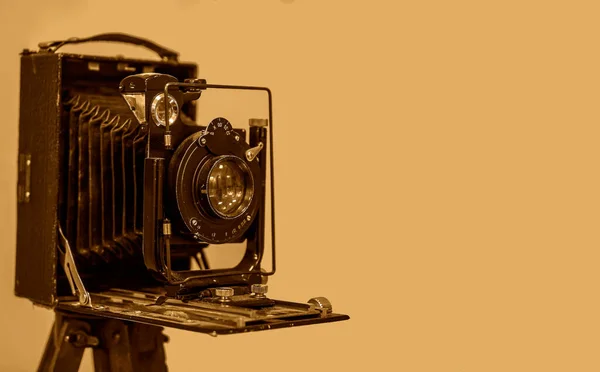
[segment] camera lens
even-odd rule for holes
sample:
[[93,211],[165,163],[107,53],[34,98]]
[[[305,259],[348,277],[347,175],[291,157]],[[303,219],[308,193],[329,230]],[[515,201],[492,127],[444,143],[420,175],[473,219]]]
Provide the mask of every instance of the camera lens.
[[207,189],[208,200],[211,207],[215,213],[221,217],[229,219],[237,217],[244,213],[251,203],[254,192],[254,185],[251,171],[243,160],[234,156],[220,156],[214,163],[208,174]]

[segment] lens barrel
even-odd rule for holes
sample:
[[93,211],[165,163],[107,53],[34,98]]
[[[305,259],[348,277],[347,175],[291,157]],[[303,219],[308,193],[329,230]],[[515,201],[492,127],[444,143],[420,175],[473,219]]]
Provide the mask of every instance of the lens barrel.
[[263,185],[259,182],[261,173],[258,161],[245,160],[245,155],[250,147],[244,140],[243,132],[235,132],[229,122],[223,118],[217,118],[211,122],[204,131],[195,133],[184,140],[177,148],[170,163],[170,186],[169,197],[174,203],[170,204],[176,213],[181,216],[181,221],[196,240],[212,244],[239,240],[253,222],[261,203]]

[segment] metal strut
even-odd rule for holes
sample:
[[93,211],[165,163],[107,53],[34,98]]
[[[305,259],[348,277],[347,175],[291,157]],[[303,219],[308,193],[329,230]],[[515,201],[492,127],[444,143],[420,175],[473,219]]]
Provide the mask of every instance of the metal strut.
[[65,272],[71,288],[72,293],[77,297],[81,306],[92,307],[91,297],[85,288],[77,269],[72,251],[71,250],[70,246],[59,224],[58,228],[58,232],[60,244],[58,246],[60,254],[60,262]]

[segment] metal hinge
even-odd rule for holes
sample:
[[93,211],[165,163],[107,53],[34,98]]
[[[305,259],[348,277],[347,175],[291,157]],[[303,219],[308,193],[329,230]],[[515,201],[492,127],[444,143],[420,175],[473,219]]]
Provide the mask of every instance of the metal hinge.
[[61,257],[60,260],[62,266],[65,272],[71,288],[72,293],[77,297],[81,306],[92,307],[91,298],[84,285],[78,272],[70,246],[59,224],[58,228],[58,232],[60,243],[58,246]]

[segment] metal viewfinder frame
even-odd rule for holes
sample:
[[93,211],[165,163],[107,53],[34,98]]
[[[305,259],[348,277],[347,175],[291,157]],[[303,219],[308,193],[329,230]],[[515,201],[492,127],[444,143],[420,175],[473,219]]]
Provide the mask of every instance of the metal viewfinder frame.
[[[202,90],[212,89],[262,91],[266,92],[268,96],[269,126],[269,155],[270,187],[271,237],[271,271],[234,271],[225,269],[221,272],[213,272],[209,274],[203,274],[191,275],[182,280],[172,281],[171,254],[170,243],[168,239],[165,239],[166,260],[165,264],[168,283],[172,285],[178,285],[185,284],[193,280],[219,277],[256,274],[262,276],[270,276],[276,273],[276,252],[275,229],[274,166],[274,152],[272,106],[272,93],[270,89],[266,87],[233,85],[211,84],[195,82],[168,82],[164,88],[164,97],[169,97],[169,88],[192,88]],[[165,120],[165,137],[170,136],[170,120]],[[169,118],[169,109],[168,100],[164,98],[165,118]]]

